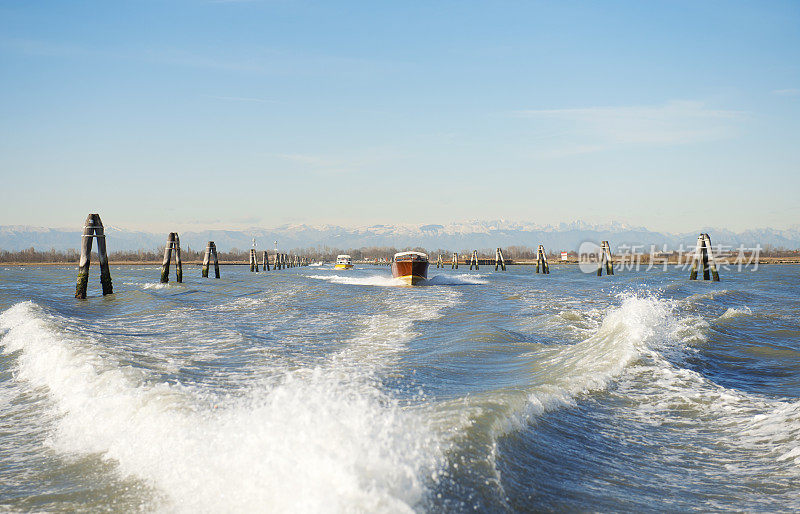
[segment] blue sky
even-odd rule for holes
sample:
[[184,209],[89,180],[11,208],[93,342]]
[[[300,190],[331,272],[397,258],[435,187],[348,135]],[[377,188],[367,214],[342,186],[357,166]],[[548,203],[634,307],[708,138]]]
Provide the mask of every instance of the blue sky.
[[99,212],[106,224],[145,230],[266,227],[287,223],[362,225],[377,223],[442,223],[471,219],[510,219],[552,224],[579,219],[591,222],[621,221],[675,233],[712,225],[737,230],[766,226],[782,228],[800,223],[800,2],[362,2],[220,1],[38,2],[0,0],[0,225],[78,226],[89,212]]

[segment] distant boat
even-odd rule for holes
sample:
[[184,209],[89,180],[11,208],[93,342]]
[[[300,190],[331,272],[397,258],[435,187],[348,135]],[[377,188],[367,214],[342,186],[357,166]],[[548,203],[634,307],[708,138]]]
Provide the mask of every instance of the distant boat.
[[395,254],[391,267],[393,277],[401,280],[410,285],[414,285],[426,281],[429,263],[427,254],[419,252],[410,251],[408,252],[402,252]]
[[352,259],[350,255],[338,255],[334,269],[353,269]]
[[308,265],[311,267],[319,267],[323,266],[323,262],[321,261],[317,261],[319,262],[315,262]]

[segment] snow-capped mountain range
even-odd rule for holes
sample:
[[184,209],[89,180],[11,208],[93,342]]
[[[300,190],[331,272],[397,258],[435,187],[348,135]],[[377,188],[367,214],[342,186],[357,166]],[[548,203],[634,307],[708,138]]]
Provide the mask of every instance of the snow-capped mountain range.
[[[767,228],[733,232],[729,230],[709,227],[699,227],[693,231],[680,234],[663,233],[621,223],[595,224],[577,221],[555,225],[539,225],[534,223],[494,220],[421,225],[407,224],[348,227],[325,225],[288,224],[272,228],[255,228],[244,230],[214,230],[181,232],[182,247],[201,248],[212,239],[220,250],[251,248],[253,237],[261,249],[272,249],[276,240],[283,250],[325,246],[339,249],[373,247],[422,247],[431,250],[442,249],[455,251],[515,246],[533,247],[542,243],[548,251],[577,250],[582,242],[609,240],[615,249],[623,245],[642,245],[648,250],[652,244],[660,248],[665,244],[671,249],[677,249],[680,245],[693,246],[699,232],[709,232],[715,246],[756,246],[792,249],[800,249],[800,224],[784,230]],[[38,250],[54,250],[78,249],[82,227],[68,228],[49,228],[26,226],[0,226],[0,250],[16,251],[32,247]],[[152,250],[164,245],[167,234],[135,231],[109,226],[106,230],[109,251]]]

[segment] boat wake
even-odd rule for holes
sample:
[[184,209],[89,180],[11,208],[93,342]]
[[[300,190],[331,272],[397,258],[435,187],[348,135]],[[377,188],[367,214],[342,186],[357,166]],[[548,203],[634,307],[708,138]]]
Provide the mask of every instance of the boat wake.
[[319,280],[327,281],[334,284],[359,285],[383,287],[393,287],[406,285],[402,280],[394,278],[390,276],[379,275],[361,276],[326,275],[309,275],[308,278]]
[[489,282],[482,278],[486,275],[476,274],[460,274],[458,275],[436,275],[428,279],[425,283],[425,285],[475,285],[486,284]]
[[48,444],[61,454],[97,455],[116,464],[121,476],[136,476],[165,494],[165,504],[156,507],[184,511],[262,510],[266,504],[274,511],[410,511],[423,500],[430,474],[438,466],[441,453],[437,438],[420,412],[404,407],[381,388],[374,375],[413,335],[413,321],[421,316],[436,316],[436,302],[404,317],[366,317],[362,332],[326,366],[286,371],[281,379],[254,384],[247,393],[235,398],[221,397],[199,388],[155,381],[146,372],[112,361],[89,336],[79,338],[65,329],[63,318],[52,315],[31,301],[15,305],[0,315],[3,353],[16,358],[16,380],[48,391],[56,421]]
[[[383,275],[372,275],[364,277],[354,276],[332,275],[309,275],[308,278],[327,281],[336,284],[359,285],[386,287],[397,287],[401,286],[405,287],[409,285],[401,279]],[[483,275],[474,275],[463,274],[459,275],[436,275],[416,285],[429,286],[452,285],[474,285],[485,284],[488,282],[483,279]]]

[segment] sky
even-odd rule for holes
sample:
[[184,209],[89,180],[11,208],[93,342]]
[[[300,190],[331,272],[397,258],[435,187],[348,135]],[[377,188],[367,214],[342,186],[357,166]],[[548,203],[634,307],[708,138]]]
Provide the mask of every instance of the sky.
[[507,219],[549,224],[579,220],[596,223],[618,221],[665,232],[685,232],[712,225],[738,231],[761,227],[786,228],[800,224],[800,1],[670,1],[517,1],[298,2],[284,1],[0,1],[0,225],[80,226],[89,212],[99,212],[106,225],[152,231],[263,227],[297,223],[353,226],[400,223],[445,223],[474,219]]

